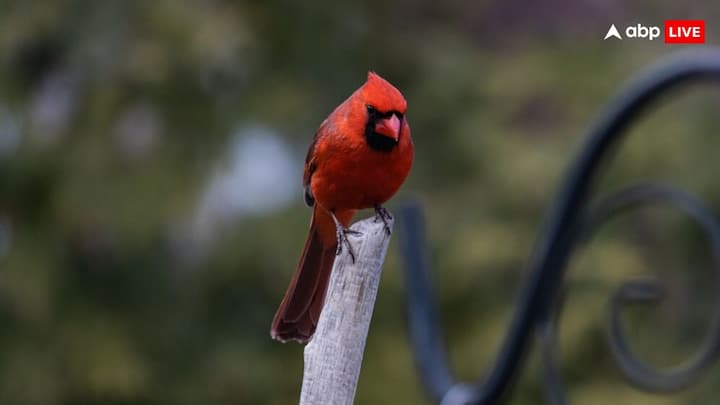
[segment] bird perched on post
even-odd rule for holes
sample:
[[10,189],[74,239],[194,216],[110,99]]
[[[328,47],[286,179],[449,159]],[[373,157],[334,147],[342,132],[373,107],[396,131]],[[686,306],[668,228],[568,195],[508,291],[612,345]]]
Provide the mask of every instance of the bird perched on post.
[[385,222],[392,216],[381,206],[394,195],[408,176],[413,160],[413,145],[406,117],[407,102],[398,89],[374,72],[369,72],[365,83],[340,105],[321,123],[307,154],[303,176],[304,200],[313,210],[308,238],[294,275],[273,320],[271,331],[272,337],[283,342],[293,340],[304,343],[310,339],[317,326],[335,257],[346,247],[354,261],[356,255],[346,235],[352,232],[347,228],[355,212],[361,209],[374,208],[377,218]]

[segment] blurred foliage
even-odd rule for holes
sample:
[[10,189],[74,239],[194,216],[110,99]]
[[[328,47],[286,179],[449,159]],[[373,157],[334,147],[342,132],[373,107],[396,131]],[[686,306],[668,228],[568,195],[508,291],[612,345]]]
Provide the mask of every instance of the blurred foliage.
[[[597,2],[444,1],[332,2],[174,0],[30,1],[0,0],[0,404],[288,404],[297,401],[302,374],[302,347],[270,341],[267,329],[301,250],[310,213],[301,204],[299,179],[302,157],[319,122],[363,81],[367,69],[378,71],[406,94],[417,153],[412,175],[397,200],[414,195],[425,203],[431,249],[448,345],[458,377],[474,380],[491,367],[506,328],[527,259],[557,185],[592,119],[618,86],[640,68],[674,49],[656,41],[601,41],[609,24],[661,24],[664,18],[705,18],[709,43],[718,43],[720,7],[669,1]],[[660,398],[631,389],[618,374],[606,347],[603,324],[610,291],[628,277],[658,274],[673,287],[668,301],[655,308],[628,308],[627,328],[641,357],[662,366],[679,363],[696,349],[716,306],[717,288],[701,233],[679,214],[658,208],[619,218],[606,225],[574,258],[568,277],[568,296],[561,323],[560,353],[571,401],[576,404],[667,404],[714,403],[720,395],[720,369],[716,367],[690,390]],[[717,89],[701,88],[666,99],[640,123],[606,168],[598,192],[643,179],[665,179],[702,196],[717,212],[720,206],[715,157],[720,147]],[[428,401],[413,366],[405,333],[401,261],[392,247],[376,307],[357,394],[358,404],[416,404]],[[292,152],[294,202],[232,210],[220,220],[203,220],[203,202],[214,176],[231,162],[230,148],[252,126],[276,134]],[[511,404],[536,404],[543,398],[535,352],[511,396]],[[239,170],[234,198],[244,198],[246,178],[276,169],[270,165],[251,172]]]

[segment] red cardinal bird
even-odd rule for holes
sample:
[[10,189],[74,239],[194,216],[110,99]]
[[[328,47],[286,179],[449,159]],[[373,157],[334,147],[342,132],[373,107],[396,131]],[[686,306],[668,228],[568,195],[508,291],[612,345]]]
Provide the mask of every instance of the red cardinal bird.
[[305,203],[314,208],[308,237],[295,273],[273,320],[271,331],[272,337],[283,342],[293,340],[303,343],[307,342],[315,331],[322,308],[335,256],[346,246],[354,261],[354,253],[346,235],[351,232],[347,227],[357,209],[374,208],[377,216],[385,222],[392,217],[381,205],[395,194],[409,173],[413,158],[413,145],[405,116],[407,105],[405,98],[395,87],[375,73],[370,72],[365,83],[333,111],[320,126],[310,147],[305,162],[303,179]]

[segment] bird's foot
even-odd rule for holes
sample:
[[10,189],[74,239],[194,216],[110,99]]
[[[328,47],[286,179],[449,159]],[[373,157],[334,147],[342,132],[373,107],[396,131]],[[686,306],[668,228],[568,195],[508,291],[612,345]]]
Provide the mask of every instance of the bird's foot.
[[362,232],[343,227],[344,226],[337,226],[336,229],[337,242],[337,246],[336,255],[340,255],[343,249],[343,245],[346,245],[350,256],[353,264],[356,262],[356,256],[353,248],[351,243],[348,238],[348,235],[362,235]]
[[375,217],[375,221],[382,220],[383,224],[384,224],[384,228],[388,236],[391,235],[392,231],[389,225],[389,221],[393,221],[393,217],[390,212],[380,205],[376,205],[374,208],[376,213]]
[[330,214],[335,224],[336,228],[337,245],[336,254],[339,256],[342,252],[344,243],[347,247],[349,255],[350,254],[353,265],[356,261],[356,256],[353,248],[347,236],[348,235],[362,235],[362,232],[350,229],[344,226],[337,218],[334,213],[335,212],[330,211]]

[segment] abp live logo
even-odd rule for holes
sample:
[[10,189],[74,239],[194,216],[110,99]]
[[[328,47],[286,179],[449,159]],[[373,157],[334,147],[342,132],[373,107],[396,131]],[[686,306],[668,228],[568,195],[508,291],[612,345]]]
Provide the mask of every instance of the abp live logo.
[[665,43],[670,44],[700,44],[705,43],[705,24],[704,20],[666,20],[664,25]]
[[[665,20],[664,32],[657,26],[646,26],[641,24],[631,25],[624,30],[625,38],[654,40],[660,36],[662,31],[664,34],[664,42],[668,44],[701,44],[705,43],[705,24],[704,20]],[[606,40],[610,38],[614,38],[620,40],[624,39],[621,33],[613,23],[604,38]]]

